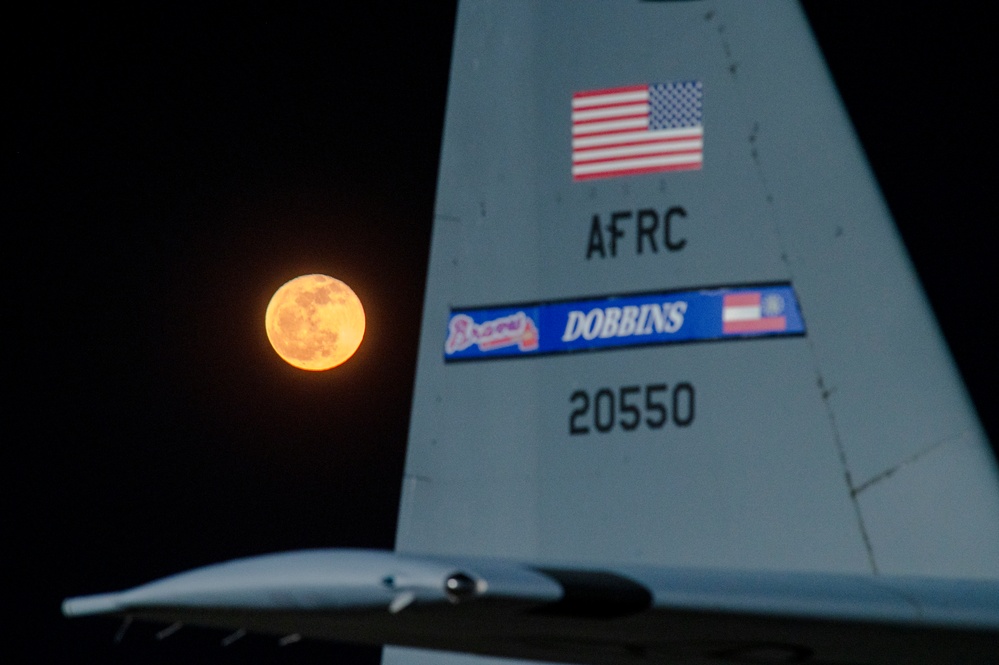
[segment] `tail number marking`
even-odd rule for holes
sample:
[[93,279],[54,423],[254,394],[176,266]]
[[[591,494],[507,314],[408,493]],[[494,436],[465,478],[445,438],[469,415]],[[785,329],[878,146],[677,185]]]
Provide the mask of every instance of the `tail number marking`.
[[695,415],[695,390],[692,384],[684,381],[674,385],[672,389],[665,383],[623,386],[616,389],[605,387],[595,391],[579,390],[573,392],[568,400],[572,408],[569,417],[569,435],[604,434],[615,430],[632,431],[643,429],[659,430],[671,423],[678,427],[687,427],[693,423]]

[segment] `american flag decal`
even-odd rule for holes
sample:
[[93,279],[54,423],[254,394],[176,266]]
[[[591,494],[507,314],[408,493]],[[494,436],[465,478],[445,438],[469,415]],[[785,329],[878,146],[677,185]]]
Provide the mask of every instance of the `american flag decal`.
[[698,80],[622,87],[575,93],[572,100],[572,174],[575,181],[664,171],[700,169],[703,157],[702,84]]

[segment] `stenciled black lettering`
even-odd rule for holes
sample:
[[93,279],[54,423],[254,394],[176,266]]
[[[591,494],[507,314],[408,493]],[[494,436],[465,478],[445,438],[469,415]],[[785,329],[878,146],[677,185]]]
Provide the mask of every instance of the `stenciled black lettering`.
[[[645,239],[647,238],[653,253],[658,253],[654,235],[659,223],[659,218],[655,210],[651,209],[644,209],[637,212],[637,254],[641,255],[643,252]],[[651,225],[646,225],[645,221],[651,221]]]
[[[621,387],[619,392],[620,404],[620,410],[622,417],[620,424],[622,428],[630,432],[639,426],[641,419],[641,414],[637,405],[628,403],[627,398],[630,395],[638,395],[642,391],[638,385]],[[630,419],[625,420],[625,414],[630,414]]]
[[656,413],[660,416],[655,421],[650,417],[646,417],[646,424],[652,429],[659,429],[663,427],[667,421],[667,412],[665,403],[654,399],[655,393],[665,393],[667,390],[667,384],[651,384],[645,386],[646,398],[646,411],[650,413]]
[[605,258],[606,256],[602,230],[599,215],[594,215],[592,220],[586,256],[588,261],[595,252],[599,252],[600,258]]
[[[615,423],[615,402],[614,395],[609,388],[604,388],[597,391],[594,400],[594,425],[597,430],[604,433],[609,432],[613,427]],[[601,403],[606,404],[606,418],[601,418]]]
[[589,395],[584,391],[578,390],[573,392],[570,398],[570,403],[580,401],[581,405],[571,413],[569,424],[570,435],[589,434],[588,426],[578,424],[577,420],[585,416],[589,408]]
[[607,228],[610,235],[610,253],[612,257],[616,257],[617,240],[625,235],[624,231],[618,228],[618,222],[631,218],[633,214],[631,211],[619,211],[611,213],[611,220]]
[[[594,432],[604,434],[615,431],[632,432],[644,427],[650,430],[662,430],[668,423],[678,427],[689,427],[695,420],[695,390],[690,382],[680,382],[671,391],[667,383],[621,386],[617,388],[603,387],[592,393],[586,390],[575,390],[568,401],[575,407],[569,415],[569,435],[586,435]],[[645,397],[643,406],[640,396],[644,391]],[[671,408],[667,408],[667,401],[671,402]]]
[[[694,387],[689,383],[684,382],[679,384],[674,388],[673,395],[673,420],[676,425],[680,427],[684,427],[688,426],[693,422],[695,413],[694,400]],[[685,408],[680,407],[685,402]]]
[[660,214],[659,210],[651,207],[634,210],[619,210],[608,213],[592,215],[587,242],[586,257],[588,261],[595,256],[601,258],[616,258],[619,241],[626,238],[631,231],[631,221],[634,221],[635,242],[632,246],[637,256],[647,253],[658,254],[661,246],[665,254],[680,251],[686,247],[688,240],[677,226],[676,222],[688,216],[686,209],[678,205],[670,207]]
[[679,206],[673,206],[664,214],[664,231],[665,245],[670,252],[682,250],[686,246],[687,241],[684,237],[677,240],[673,239],[671,227],[672,220],[675,215],[685,219],[687,216],[685,209]]

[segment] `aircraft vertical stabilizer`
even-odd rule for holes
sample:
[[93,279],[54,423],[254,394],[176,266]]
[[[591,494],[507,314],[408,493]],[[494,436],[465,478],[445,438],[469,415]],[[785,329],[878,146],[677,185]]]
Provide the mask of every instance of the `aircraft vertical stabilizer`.
[[418,370],[397,543],[399,553],[491,556],[597,565],[608,562],[733,569],[999,578],[999,483],[994,459],[801,10],[790,2],[594,2],[461,2],[458,14]]

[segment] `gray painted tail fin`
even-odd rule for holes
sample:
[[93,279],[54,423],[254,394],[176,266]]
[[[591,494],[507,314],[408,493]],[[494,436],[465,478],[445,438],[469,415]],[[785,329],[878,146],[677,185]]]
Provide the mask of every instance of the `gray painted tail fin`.
[[800,9],[787,2],[463,2],[459,7],[413,412],[397,542],[398,551],[576,562],[985,577],[999,577],[999,485],[996,464]]

